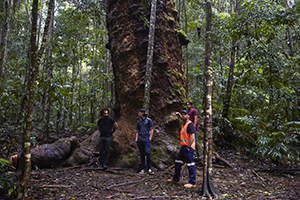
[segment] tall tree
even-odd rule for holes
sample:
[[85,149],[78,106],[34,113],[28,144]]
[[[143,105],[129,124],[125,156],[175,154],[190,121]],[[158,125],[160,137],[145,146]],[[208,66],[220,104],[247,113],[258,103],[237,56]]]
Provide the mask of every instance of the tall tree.
[[[114,110],[116,119],[120,119],[119,123],[122,128],[122,132],[120,137],[129,140],[134,140],[133,133],[136,123],[138,109],[143,106],[145,84],[144,79],[145,69],[147,53],[149,29],[144,25],[150,17],[150,9],[145,9],[140,0],[118,1],[110,1],[106,0],[106,18],[109,40],[107,46],[111,52],[112,65],[115,77],[115,94],[116,102]],[[177,136],[179,125],[179,120],[172,113],[183,108],[183,103],[187,101],[187,80],[185,74],[185,67],[182,54],[182,47],[179,41],[178,34],[178,17],[174,2],[167,0],[158,0],[156,14],[156,32],[154,40],[153,58],[150,97],[151,95],[151,102],[149,106],[150,111],[149,116],[154,121],[154,125],[162,137],[154,137],[154,139],[161,140],[153,145],[154,150],[159,144],[161,147],[159,156],[153,156],[154,162],[162,163],[172,158],[167,158],[167,147],[171,145],[171,140],[162,140],[162,138],[168,138]],[[124,149],[130,149],[131,142],[122,144],[127,145]],[[174,146],[174,155],[177,149]]]
[[156,10],[157,0],[152,0],[151,9],[150,23],[148,40],[147,59],[146,69],[145,80],[145,84],[144,101],[144,105],[143,107],[149,112],[150,97],[151,81],[152,64],[153,56],[153,50],[154,42],[155,30]]
[[205,99],[204,112],[205,116],[204,121],[204,138],[203,142],[204,148],[204,162],[203,175],[202,196],[218,196],[219,194],[215,188],[211,179],[212,169],[212,146],[213,142],[212,123],[212,97],[213,91],[212,93],[213,80],[212,57],[212,50],[211,33],[212,13],[211,2],[210,0],[206,0],[206,34],[205,57],[205,75],[206,79],[205,94]]
[[31,149],[30,140],[32,125],[33,112],[34,96],[40,61],[45,48],[46,39],[51,16],[52,8],[54,4],[54,0],[49,0],[49,7],[42,40],[41,46],[38,50],[37,41],[37,29],[38,7],[38,0],[33,0],[32,7],[32,22],[30,42],[31,50],[30,70],[29,73],[30,77],[28,83],[27,95],[27,99],[25,111],[25,124],[23,136],[23,144],[22,159],[21,163],[22,167],[22,173],[20,181],[17,190],[18,193],[17,198],[20,199],[27,196],[29,177],[30,179],[31,165],[31,155],[30,151]]

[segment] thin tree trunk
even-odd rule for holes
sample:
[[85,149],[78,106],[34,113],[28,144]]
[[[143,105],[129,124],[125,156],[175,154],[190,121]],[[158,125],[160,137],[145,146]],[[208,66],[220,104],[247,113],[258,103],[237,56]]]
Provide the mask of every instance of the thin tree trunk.
[[[59,105],[59,110],[57,110],[56,119],[56,132],[58,135],[60,128],[60,120],[62,113],[62,109],[64,101],[65,100],[61,99],[58,101]],[[62,70],[64,69],[60,69],[59,72],[59,76],[60,78],[62,74]]]
[[211,0],[206,0],[206,43],[205,50],[206,54],[205,59],[205,75],[206,79],[205,94],[205,105],[204,110],[205,114],[204,129],[204,142],[203,140],[204,148],[204,161],[203,176],[202,195],[207,197],[214,196],[218,196],[219,194],[215,188],[214,189],[213,183],[211,179],[212,169],[212,145],[213,141],[212,126],[212,96],[213,92],[212,91],[213,81],[212,58],[211,35],[212,10],[211,5]]
[[[290,49],[290,56],[293,57],[294,55],[294,48],[292,36],[291,29],[289,25],[288,24],[287,31],[289,41],[288,45]],[[289,0],[285,0],[286,13],[287,12],[291,11],[290,10],[289,4],[290,6]]]
[[232,46],[230,56],[230,66],[229,73],[227,81],[227,85],[225,97],[223,103],[223,110],[222,117],[227,118],[229,114],[230,103],[232,90],[233,84],[233,76],[235,65],[236,54],[235,51],[236,47],[235,46],[236,42],[234,39],[232,42]]
[[177,0],[179,1],[178,4],[178,18],[179,28],[181,28],[181,0]]
[[38,50],[36,43],[37,23],[38,0],[33,0],[32,9],[32,25],[30,42],[31,46],[31,55],[30,76],[28,83],[28,88],[27,92],[28,94],[25,111],[25,125],[23,137],[23,144],[22,161],[21,161],[23,165],[22,170],[22,174],[20,182],[17,189],[18,194],[17,198],[20,199],[27,196],[28,184],[30,176],[31,167],[30,140],[30,136],[32,124],[32,116],[34,99],[34,95],[38,70],[37,56]]
[[[67,117],[67,113],[66,109],[68,102],[68,98],[69,97],[65,96],[63,98],[63,107],[62,111],[63,109],[62,113],[63,117],[62,124],[62,129],[65,129],[65,126]],[[69,65],[65,66],[64,70],[63,74],[64,72],[64,77],[67,77],[67,70],[68,66]],[[65,78],[65,83],[63,84],[66,84],[66,80]]]
[[31,166],[30,139],[32,126],[33,112],[34,96],[36,85],[36,81],[37,79],[40,60],[44,50],[46,37],[48,32],[48,29],[50,21],[51,13],[54,0],[49,0],[49,6],[47,18],[45,23],[45,27],[44,31],[42,44],[39,51],[37,45],[36,46],[37,32],[38,4],[38,0],[33,0],[32,7],[32,25],[30,41],[31,51],[30,71],[29,72],[30,75],[28,83],[27,95],[27,99],[25,111],[25,124],[23,136],[23,144],[22,159],[21,163],[22,167],[22,173],[20,181],[17,188],[17,198],[20,199],[27,196],[28,187],[28,183],[30,178]]
[[104,59],[106,62],[105,66],[104,64],[105,68],[105,72],[106,76],[105,81],[105,92],[106,90],[105,95],[106,93],[105,97],[105,101],[104,104],[106,107],[110,107],[111,106],[109,100],[108,102],[109,97],[108,92],[109,94],[109,77],[108,79],[109,73],[109,57],[108,50],[104,49],[103,54]]
[[39,17],[39,24],[38,29],[37,40],[37,44],[39,44],[40,36],[41,29],[42,19],[43,12],[44,0],[41,0],[41,5]]
[[[186,70],[187,82],[189,85],[189,78],[188,75],[189,77],[188,69],[189,71],[188,62],[188,45],[186,45],[186,49],[185,62]],[[183,5],[185,20],[185,32],[187,36],[187,20],[186,9],[186,5],[185,0],[183,0]],[[188,90],[189,86],[188,88],[187,86],[187,92]]]
[[0,78],[2,78],[4,76],[5,72],[5,68],[7,49],[7,44],[9,29],[9,10],[10,4],[8,0],[5,0],[3,3],[3,22],[1,23],[0,42]]
[[[236,55],[236,40],[234,39],[232,39],[232,46],[230,54],[230,66],[229,73],[227,81],[227,85],[226,92],[223,102],[223,108],[222,117],[227,118],[229,114],[229,110],[230,106],[231,97],[233,86],[233,77],[235,65]],[[236,8],[235,9],[236,14],[238,14],[239,10],[239,0],[237,0],[235,6],[232,6],[233,9]],[[234,10],[232,12],[233,14]]]
[[[4,23],[5,19],[4,21],[2,17],[2,20],[0,22],[0,44],[1,45],[3,30]],[[5,2],[0,2],[0,13],[4,13],[5,7]],[[1,46],[0,46],[0,50],[1,50]],[[3,16],[5,16],[4,14]]]
[[82,60],[79,61],[78,70],[79,77],[78,94],[78,101],[77,99],[78,105],[78,115],[77,113],[78,118],[78,122],[80,122],[82,118],[82,97],[81,90],[82,84],[81,86],[82,81],[81,68]]
[[30,24],[32,24],[30,13],[28,5],[28,0],[25,0],[25,5],[26,9],[27,13],[26,11],[27,15],[27,16],[29,20]]
[[73,124],[73,100],[75,84],[76,83],[75,78],[77,77],[76,74],[77,73],[76,70],[76,66],[77,60],[75,56],[76,56],[75,51],[73,48],[73,57],[74,55],[73,61],[74,61],[72,69],[72,81],[71,79],[72,84],[71,91],[71,95],[69,107],[69,125],[72,126]]
[[[49,92],[51,85],[52,71],[53,73],[52,54],[53,38],[53,34],[54,16],[54,8],[55,6],[53,4],[52,8],[52,12],[50,24],[49,33],[49,45],[47,57],[47,64],[46,62],[47,68],[47,74],[45,82],[46,82],[46,85],[44,93],[45,93],[44,110],[43,123],[44,121],[44,132],[46,136],[46,138],[49,138],[49,129],[50,111],[50,96]],[[55,4],[55,0],[54,0],[54,4]]]
[[[10,26],[12,11],[12,4],[13,4],[12,0],[8,0],[7,3],[8,1],[7,18],[7,27],[5,35],[6,35],[4,43],[4,47],[2,63],[2,77],[6,76],[5,75],[6,70],[7,56],[8,42],[10,34]],[[1,78],[1,74],[0,76]]]
[[153,51],[154,42],[155,30],[156,12],[156,8],[157,0],[152,0],[151,10],[150,23],[148,39],[147,61],[146,66],[145,83],[144,102],[144,107],[148,112],[149,110],[150,98],[151,80],[152,67]]

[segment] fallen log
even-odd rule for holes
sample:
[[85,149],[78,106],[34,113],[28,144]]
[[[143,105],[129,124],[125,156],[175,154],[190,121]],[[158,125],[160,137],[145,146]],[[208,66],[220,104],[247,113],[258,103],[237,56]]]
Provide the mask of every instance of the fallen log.
[[31,158],[32,168],[38,167],[39,168],[44,168],[55,167],[60,165],[72,154],[74,150],[78,147],[79,143],[78,139],[74,136],[72,136],[72,137],[59,139],[59,140],[54,143],[50,144],[46,144],[39,146],[36,147],[31,150]]

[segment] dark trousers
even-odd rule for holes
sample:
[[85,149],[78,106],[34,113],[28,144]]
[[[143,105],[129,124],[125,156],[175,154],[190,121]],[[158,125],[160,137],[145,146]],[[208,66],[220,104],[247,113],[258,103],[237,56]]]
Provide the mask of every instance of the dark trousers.
[[194,150],[191,148],[189,148],[189,151],[188,151],[186,146],[182,146],[179,152],[175,161],[175,172],[173,176],[173,180],[179,182],[180,178],[180,174],[182,165],[186,162],[188,168],[189,174],[189,183],[193,185],[197,184],[196,183],[196,175],[195,164],[193,160],[193,156]]
[[141,161],[142,167],[142,169],[145,169],[146,165],[145,160],[145,156],[147,159],[147,166],[149,170],[151,167],[151,158],[150,154],[151,150],[151,143],[150,141],[146,142],[139,142],[138,140],[137,144],[139,149]]
[[100,137],[99,154],[100,154],[99,157],[100,155],[99,161],[101,166],[105,164],[106,165],[107,165],[109,158],[110,153],[109,155],[110,146],[112,138],[110,137]]

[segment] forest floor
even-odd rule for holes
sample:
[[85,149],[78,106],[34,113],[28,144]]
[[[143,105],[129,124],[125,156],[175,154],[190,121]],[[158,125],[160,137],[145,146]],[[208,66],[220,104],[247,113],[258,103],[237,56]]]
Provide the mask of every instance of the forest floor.
[[[158,170],[154,168],[155,175],[143,174],[141,175],[132,169],[118,168],[111,166],[106,170],[102,170],[96,166],[79,166],[66,168],[48,169],[38,169],[32,171],[29,189],[29,197],[26,199],[53,199],[57,200],[98,199],[209,199],[201,196],[202,178],[203,168],[197,164],[197,187],[192,189],[186,189],[182,186],[188,181],[188,170],[183,168],[181,182],[178,186],[167,182],[167,179],[172,177],[174,170],[172,166],[165,170]],[[228,161],[234,167],[225,166],[221,162],[214,164],[214,168],[212,178],[215,188],[222,194],[216,199],[279,199],[300,200],[300,173],[292,175],[261,172],[258,170],[266,167],[262,164],[255,160],[242,155],[232,150],[224,150],[218,152],[220,156]],[[201,162],[195,160],[196,164]]]

